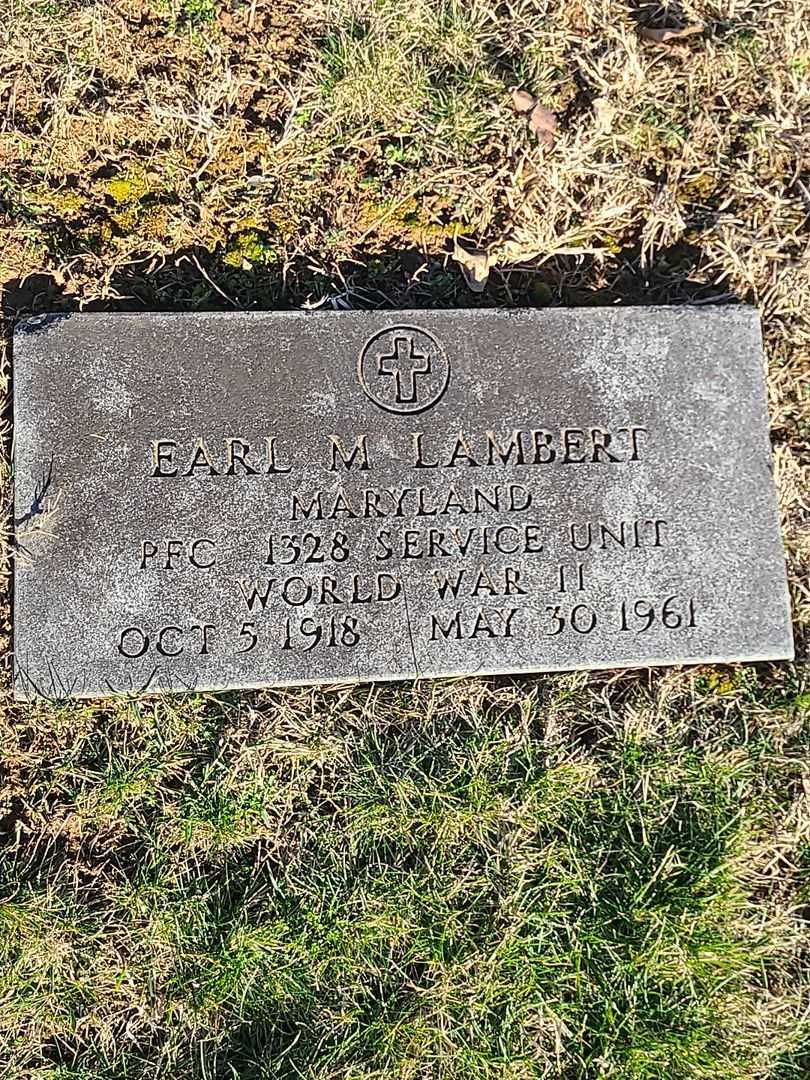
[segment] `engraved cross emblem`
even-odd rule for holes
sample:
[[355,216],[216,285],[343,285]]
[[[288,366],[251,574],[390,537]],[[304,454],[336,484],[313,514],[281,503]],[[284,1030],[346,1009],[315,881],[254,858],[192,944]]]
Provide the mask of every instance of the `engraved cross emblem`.
[[393,377],[395,381],[396,393],[396,403],[401,404],[415,404],[418,399],[417,377],[432,373],[431,358],[430,353],[421,353],[415,348],[413,338],[396,336],[392,352],[378,356],[378,374]]
[[405,324],[383,326],[367,339],[358,357],[357,375],[363,390],[369,399],[386,412],[402,414],[416,414],[434,406],[444,394],[450,378],[450,367],[445,348],[432,332],[417,326]]

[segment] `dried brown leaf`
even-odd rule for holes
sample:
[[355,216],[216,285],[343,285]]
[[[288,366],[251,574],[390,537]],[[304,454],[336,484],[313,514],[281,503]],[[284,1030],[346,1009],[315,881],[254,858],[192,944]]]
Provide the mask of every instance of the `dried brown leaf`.
[[471,291],[478,293],[482,292],[485,288],[488,280],[490,268],[490,257],[487,251],[479,248],[465,249],[456,238],[452,258],[459,263],[466,282]]
[[516,111],[520,113],[526,113],[533,109],[536,103],[536,98],[530,92],[517,88],[512,88],[512,102]]
[[550,110],[538,103],[533,108],[529,118],[529,126],[532,132],[537,136],[539,141],[546,146],[553,146],[558,126],[556,115]]
[[703,33],[705,28],[702,24],[693,24],[680,29],[670,28],[662,28],[640,27],[638,32],[643,39],[657,44],[662,44]]

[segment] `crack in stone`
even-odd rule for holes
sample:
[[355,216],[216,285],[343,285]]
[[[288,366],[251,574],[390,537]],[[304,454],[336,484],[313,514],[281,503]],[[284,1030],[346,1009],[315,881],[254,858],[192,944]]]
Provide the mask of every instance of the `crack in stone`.
[[411,647],[414,669],[416,677],[419,678],[421,675],[416,655],[411,619],[409,609],[406,584],[404,580],[400,578],[402,582],[404,607],[405,611],[409,638]]
[[42,477],[36,484],[34,493],[29,510],[19,517],[15,517],[13,522],[15,529],[20,529],[27,523],[48,511],[43,504],[52,484],[53,477],[54,455],[51,454],[47,470]]

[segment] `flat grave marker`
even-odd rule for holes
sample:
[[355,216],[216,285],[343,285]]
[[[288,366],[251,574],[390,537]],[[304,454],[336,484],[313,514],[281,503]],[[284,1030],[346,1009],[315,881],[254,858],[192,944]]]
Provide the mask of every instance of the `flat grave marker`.
[[771,471],[759,320],[753,308],[729,307],[306,313],[88,314],[37,317],[18,324],[14,338],[15,482],[15,693],[24,699],[494,673],[791,658],[792,640],[784,558]]

